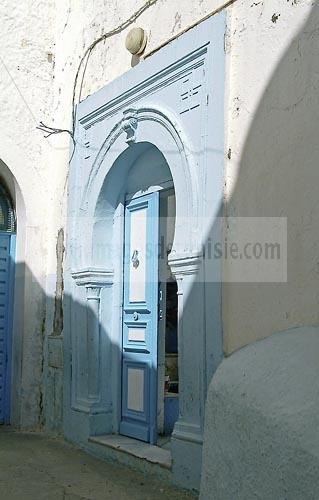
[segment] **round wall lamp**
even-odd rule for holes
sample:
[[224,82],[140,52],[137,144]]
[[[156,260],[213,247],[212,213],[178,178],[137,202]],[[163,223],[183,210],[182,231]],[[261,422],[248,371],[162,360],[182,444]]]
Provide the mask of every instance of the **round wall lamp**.
[[141,28],[137,27],[130,30],[126,37],[125,44],[126,48],[133,56],[137,56],[141,54],[145,49],[147,41],[147,35],[145,31]]

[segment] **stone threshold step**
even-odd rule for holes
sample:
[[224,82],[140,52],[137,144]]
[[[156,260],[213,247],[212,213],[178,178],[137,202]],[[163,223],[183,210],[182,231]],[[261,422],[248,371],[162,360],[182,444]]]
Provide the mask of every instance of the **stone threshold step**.
[[102,435],[98,436],[91,436],[89,439],[90,442],[111,448],[121,452],[129,454],[140,459],[143,459],[151,463],[156,464],[166,469],[171,469],[172,463],[171,455],[170,451],[138,440],[120,435]]

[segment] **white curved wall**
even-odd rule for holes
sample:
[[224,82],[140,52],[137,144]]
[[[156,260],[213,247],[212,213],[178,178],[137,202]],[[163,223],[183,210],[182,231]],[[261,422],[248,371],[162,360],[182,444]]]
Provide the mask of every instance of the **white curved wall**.
[[215,374],[211,382],[206,405],[202,476],[200,500],[245,500],[255,498],[262,500],[288,498],[294,500],[305,499],[310,500],[317,497],[319,464],[318,459],[319,443],[317,430],[319,422],[318,413],[318,381],[319,332],[318,327],[301,327],[279,333],[240,349],[222,362]]

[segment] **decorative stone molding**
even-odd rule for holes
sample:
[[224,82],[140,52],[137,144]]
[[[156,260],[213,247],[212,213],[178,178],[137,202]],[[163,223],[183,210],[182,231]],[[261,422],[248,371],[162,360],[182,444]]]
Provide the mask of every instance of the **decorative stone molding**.
[[123,111],[123,116],[122,127],[127,136],[126,141],[129,145],[136,142],[136,134],[138,123],[137,115],[137,111],[134,109],[130,108]]
[[[187,207],[183,212],[184,216],[196,216],[196,212],[199,205],[199,201],[198,197],[199,189],[197,167],[195,160],[191,154],[186,154],[184,145],[187,144],[190,152],[195,150],[190,137],[186,136],[184,132],[173,113],[167,109],[159,108],[155,106],[141,106],[137,108],[128,108],[124,110],[121,119],[114,125],[101,145],[91,167],[87,182],[82,197],[80,207],[85,213],[90,205],[95,207],[96,199],[92,200],[92,192],[99,193],[102,185],[95,186],[96,182],[104,182],[105,172],[103,176],[103,181],[99,178],[98,174],[106,156],[116,142],[125,131],[126,135],[126,143],[131,144],[137,140],[136,136],[137,128],[139,128],[139,141],[149,141],[149,137],[142,132],[142,122],[147,122],[150,127],[155,124],[159,124],[165,135],[165,142],[171,141],[171,147],[175,155],[180,153],[180,170],[183,171],[183,178],[185,181],[185,190],[187,202]],[[172,170],[173,180],[177,184],[176,178],[177,172],[174,179],[174,172]],[[174,163],[172,161],[169,166],[174,167]],[[153,143],[157,145],[153,137]]]
[[[85,100],[81,104],[78,114],[81,125],[88,127],[94,125],[97,121],[106,119],[114,113],[114,109],[122,108],[132,105],[141,99],[160,91],[161,89],[166,88],[178,81],[183,81],[184,77],[195,70],[205,65],[206,60],[209,47],[209,43],[205,43],[198,48],[192,47],[192,51],[184,55],[169,65],[165,64],[164,68],[159,72],[149,78],[144,78],[137,84],[132,85],[129,89],[125,89],[121,94],[116,93],[112,99],[105,99],[104,104],[97,109],[92,109]],[[145,76],[145,67],[143,73]]]
[[86,293],[96,293],[91,289],[100,289],[106,286],[109,286],[113,284],[113,278],[114,274],[113,270],[106,270],[95,268],[87,268],[80,270],[71,272],[71,276],[75,281],[78,286],[84,286],[91,291]]
[[176,279],[180,279],[184,276],[197,275],[200,269],[203,258],[202,254],[186,254],[182,255],[180,254],[176,254],[169,257],[169,264],[172,272]]
[[100,299],[100,294],[101,286],[98,284],[93,284],[95,285],[88,284],[90,285],[86,285],[86,296],[87,300],[95,300],[99,301]]
[[176,422],[172,436],[173,438],[200,444],[204,443],[203,442],[203,435],[202,430],[200,426],[189,422],[185,422],[184,423],[182,419],[178,419],[180,420]]

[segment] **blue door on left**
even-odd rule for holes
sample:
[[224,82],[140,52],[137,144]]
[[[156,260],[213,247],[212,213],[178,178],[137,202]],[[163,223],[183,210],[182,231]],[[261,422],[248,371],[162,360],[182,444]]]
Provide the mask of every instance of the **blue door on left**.
[[14,264],[15,244],[15,235],[2,232],[0,232],[0,424],[8,424],[10,420],[10,395],[11,349],[12,313],[13,285]]
[[10,195],[4,185],[0,181],[0,424],[10,424],[10,409],[11,395],[10,391],[11,379],[11,359],[12,337],[13,293],[15,265],[16,221],[13,205]]

